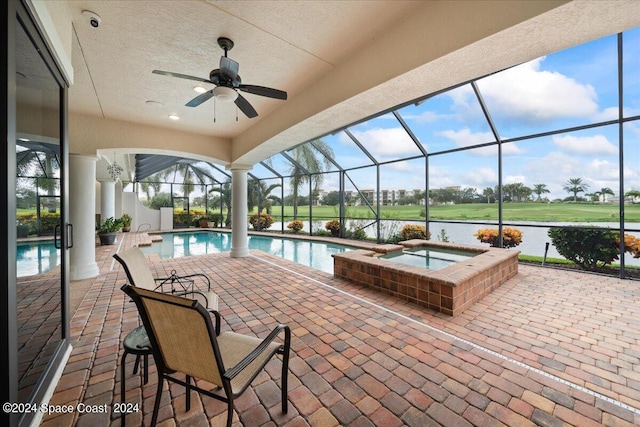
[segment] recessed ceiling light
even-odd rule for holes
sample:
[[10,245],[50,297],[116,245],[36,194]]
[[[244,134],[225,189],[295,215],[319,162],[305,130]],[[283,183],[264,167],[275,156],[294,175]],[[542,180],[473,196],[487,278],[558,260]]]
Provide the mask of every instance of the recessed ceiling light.
[[179,120],[180,118],[179,116],[175,114],[172,114],[168,116],[171,120]]
[[201,86],[196,86],[192,89],[196,92],[201,94],[207,92],[207,89]]
[[154,107],[161,107],[164,105],[160,102],[151,100],[147,100],[146,103],[148,105]]

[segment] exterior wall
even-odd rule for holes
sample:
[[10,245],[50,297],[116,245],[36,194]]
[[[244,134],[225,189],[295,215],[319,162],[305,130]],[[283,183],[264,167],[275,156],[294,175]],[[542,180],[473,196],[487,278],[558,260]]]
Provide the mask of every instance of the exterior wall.
[[142,204],[138,199],[136,193],[130,192],[122,192],[122,213],[128,213],[132,218],[131,231],[133,232],[137,231],[140,226],[144,224],[149,224],[149,228],[145,227],[141,228],[141,231],[152,231],[161,230],[161,211],[149,209]]

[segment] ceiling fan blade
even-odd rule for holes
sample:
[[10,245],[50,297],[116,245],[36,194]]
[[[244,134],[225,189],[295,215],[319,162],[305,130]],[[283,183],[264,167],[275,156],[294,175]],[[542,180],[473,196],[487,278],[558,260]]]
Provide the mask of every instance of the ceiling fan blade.
[[287,99],[287,92],[271,88],[260,86],[242,84],[238,86],[238,89],[248,93],[259,95],[261,96],[285,100]]
[[185,105],[189,107],[195,107],[199,105],[208,100],[214,96],[213,91],[214,90],[210,90],[210,91],[205,92],[197,96],[186,104]]
[[220,72],[223,78],[230,80],[228,81],[233,81],[237,78],[239,69],[239,64],[236,62],[225,56],[222,56],[220,62]]
[[158,70],[153,70],[152,73],[162,75],[170,76],[185,79],[201,82],[208,83],[214,83],[209,80],[193,76],[176,73]]
[[238,94],[238,96],[235,101],[236,106],[249,118],[253,118],[258,116],[258,113],[256,111],[246,99],[240,94]]

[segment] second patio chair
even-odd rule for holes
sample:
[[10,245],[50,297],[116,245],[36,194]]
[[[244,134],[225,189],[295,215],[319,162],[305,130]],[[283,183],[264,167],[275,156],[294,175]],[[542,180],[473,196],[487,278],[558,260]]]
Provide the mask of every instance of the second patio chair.
[[[123,266],[128,279],[131,285],[145,289],[182,296],[197,300],[208,310],[214,312],[218,312],[218,297],[216,293],[211,290],[211,282],[209,278],[206,274],[200,273],[178,276],[175,271],[172,271],[170,276],[161,278],[154,278],[144,253],[137,247],[133,247],[112,256]],[[196,281],[201,282],[202,286],[196,285]]]
[[[189,299],[124,285],[121,289],[134,300],[149,336],[158,374],[158,384],[151,423],[152,427],[156,423],[162,394],[164,379],[180,384],[187,388],[186,401],[186,410],[190,410],[190,391],[195,390],[210,397],[227,403],[227,427],[232,426],[234,400],[242,394],[275,354],[282,354],[281,392],[282,410],[285,414],[288,408],[287,393],[288,366],[291,336],[289,326],[277,325],[266,338],[262,339],[227,331],[217,335],[208,312],[196,301]],[[201,380],[222,388],[218,393],[199,387],[192,379]],[[178,372],[186,375],[186,381],[176,378]],[[274,341],[282,333],[284,333],[283,342]]]

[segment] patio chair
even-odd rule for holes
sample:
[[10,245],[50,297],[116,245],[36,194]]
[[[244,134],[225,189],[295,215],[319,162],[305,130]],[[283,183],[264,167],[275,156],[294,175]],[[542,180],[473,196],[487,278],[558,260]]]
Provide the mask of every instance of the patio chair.
[[[200,273],[178,276],[174,269],[171,273],[169,277],[159,278],[154,278],[144,253],[137,246],[112,255],[123,267],[131,285],[145,289],[174,294],[179,296],[183,296],[198,300],[207,310],[218,313],[218,297],[216,293],[211,291],[211,282],[209,278],[206,274]],[[196,286],[196,280],[204,283],[206,289]]]
[[[190,391],[193,390],[213,398],[227,403],[228,412],[227,427],[232,425],[234,402],[248,387],[253,380],[275,354],[282,354],[281,395],[282,412],[286,413],[288,409],[287,392],[288,365],[291,339],[289,326],[279,324],[266,338],[262,339],[230,332],[216,333],[209,314],[198,301],[143,289],[125,284],[122,288],[135,302],[148,334],[158,374],[158,384],[151,423],[154,427],[157,420],[164,380],[171,381],[186,387],[186,410],[190,410]],[[192,379],[205,381],[222,389],[217,389],[217,393],[197,386]],[[175,377],[178,372],[186,375],[186,382]],[[273,341],[284,332],[284,342]]]

